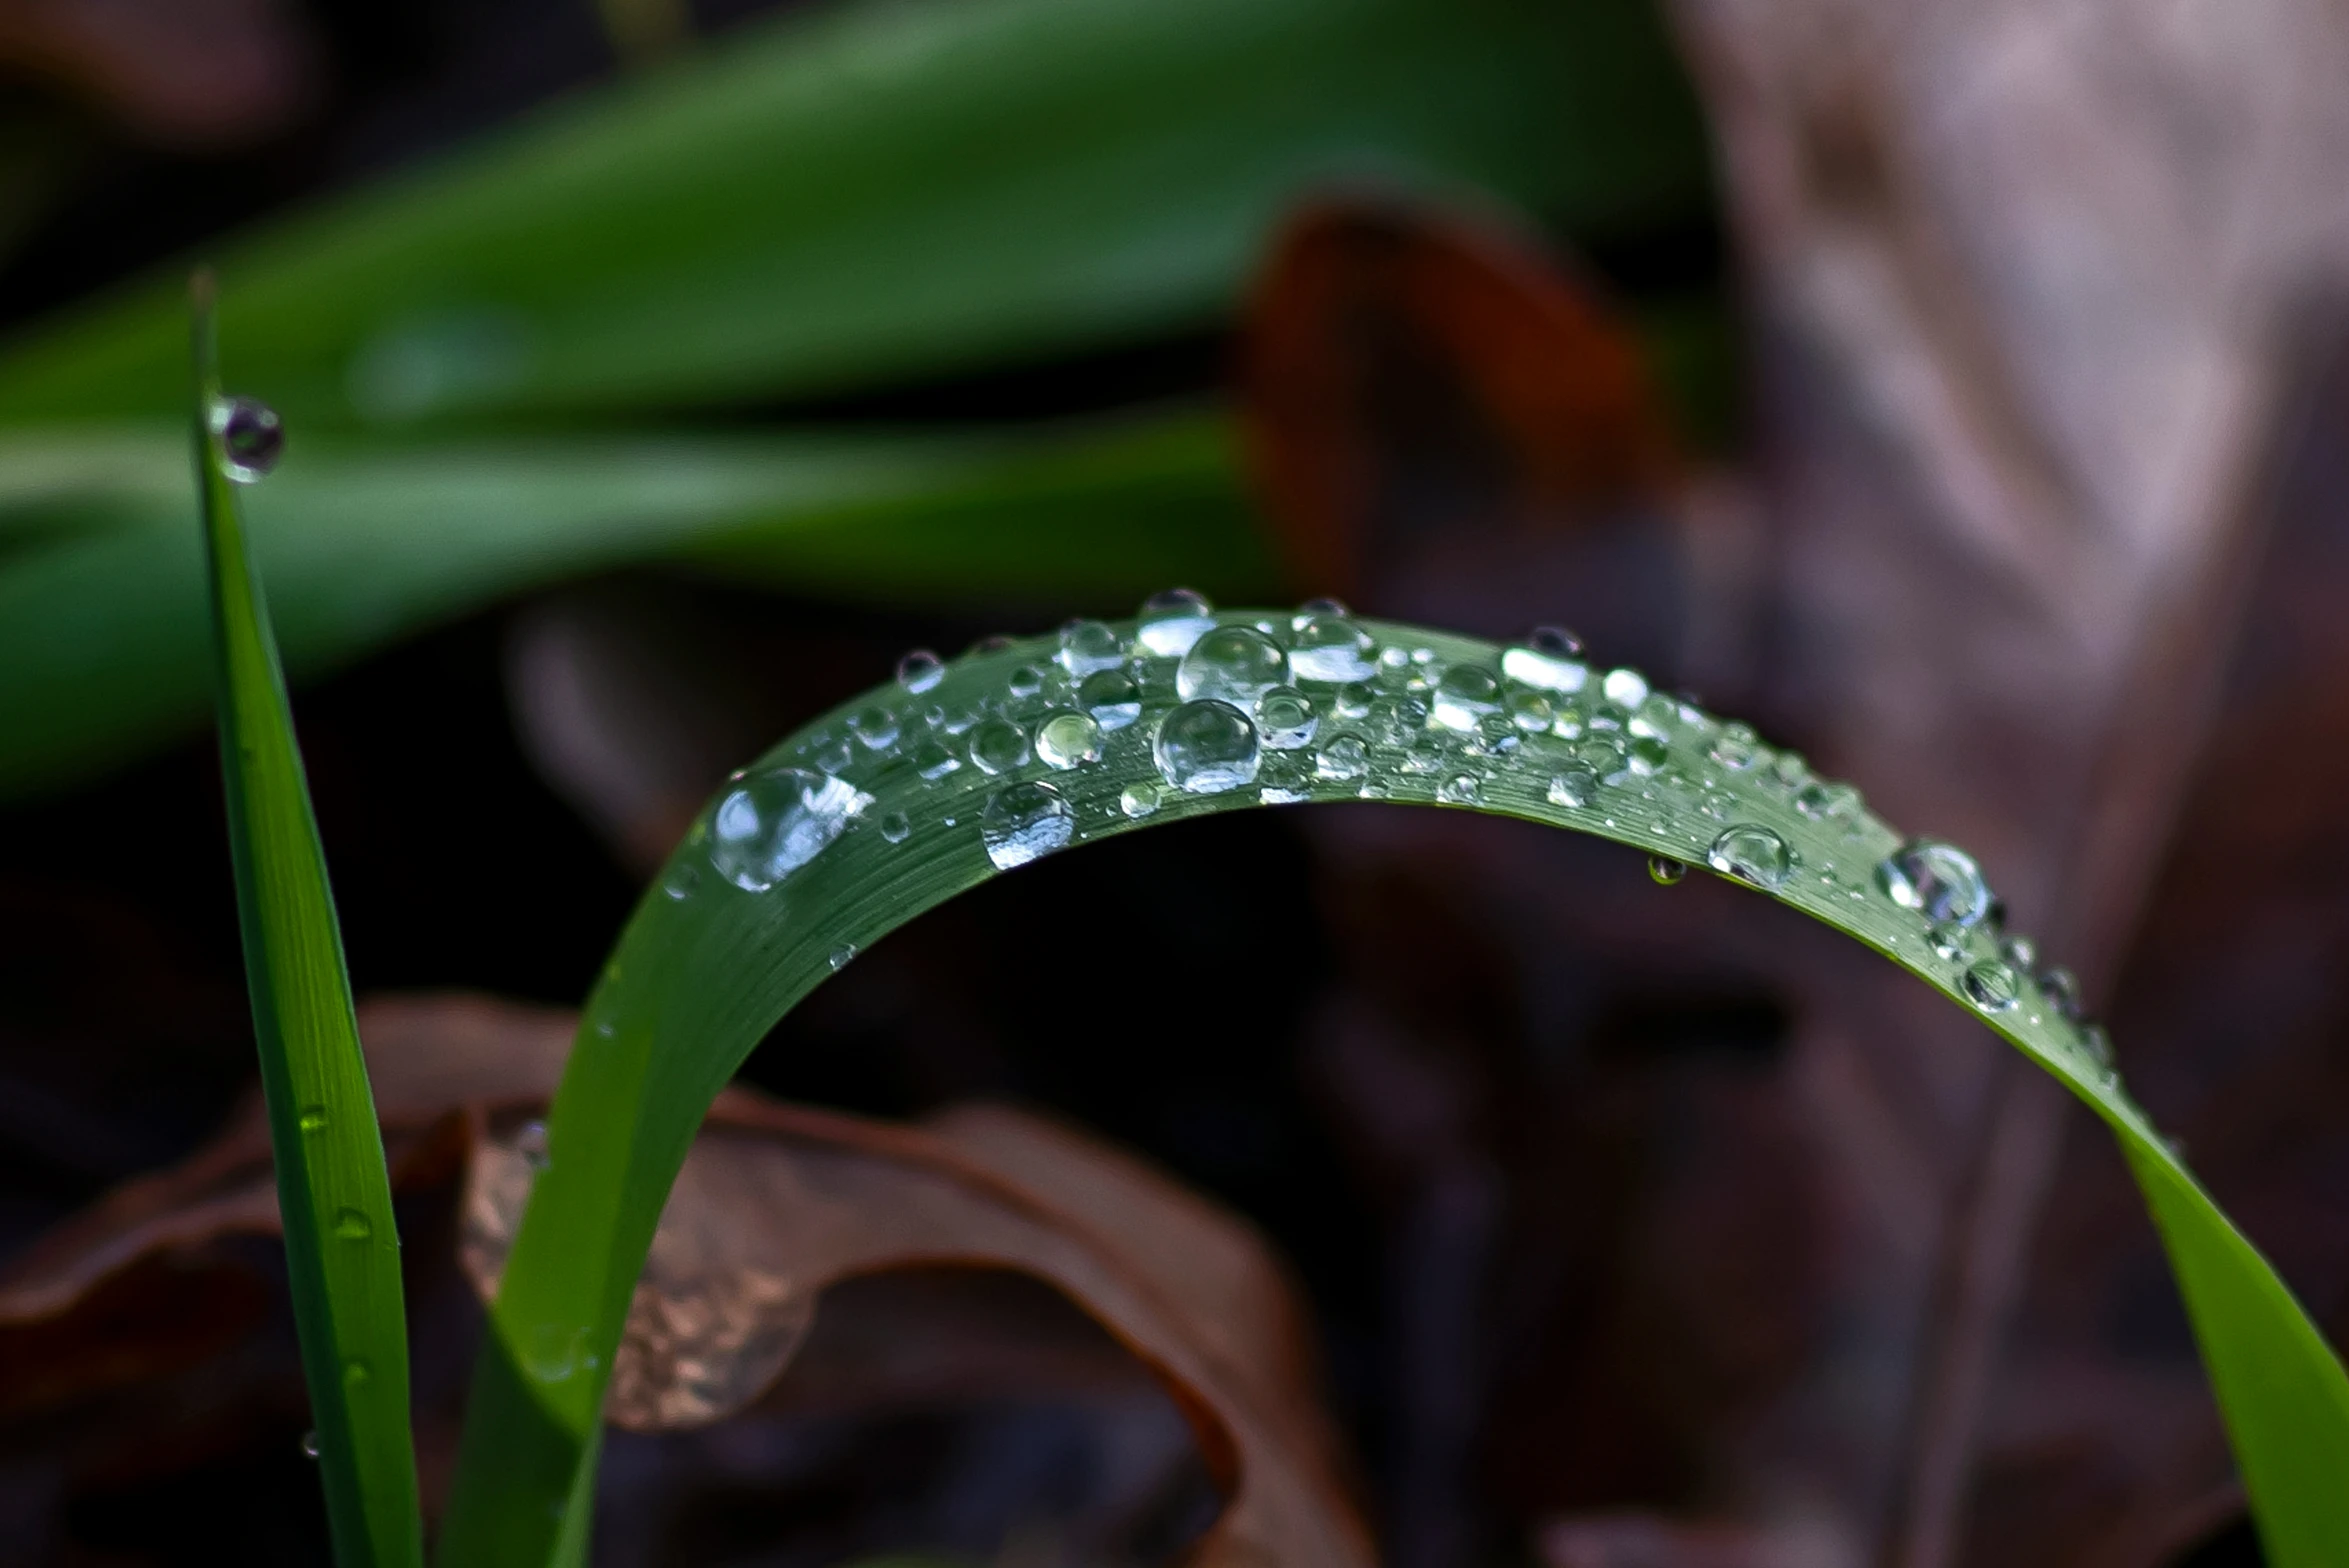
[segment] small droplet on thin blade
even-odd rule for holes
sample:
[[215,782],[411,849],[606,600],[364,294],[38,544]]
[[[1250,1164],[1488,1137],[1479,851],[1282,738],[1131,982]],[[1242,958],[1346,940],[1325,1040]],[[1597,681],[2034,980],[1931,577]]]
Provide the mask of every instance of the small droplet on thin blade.
[[247,485],[258,481],[273,470],[282,455],[285,435],[277,412],[258,399],[239,396],[219,399],[212,409],[211,424],[228,478]]

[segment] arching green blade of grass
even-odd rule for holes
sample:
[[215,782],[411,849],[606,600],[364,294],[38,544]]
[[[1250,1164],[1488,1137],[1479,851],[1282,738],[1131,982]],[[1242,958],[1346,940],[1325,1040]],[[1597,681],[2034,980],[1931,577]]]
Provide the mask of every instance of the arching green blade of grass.
[[[1306,681],[1312,663],[1291,664],[1320,726],[1304,748],[1256,750],[1250,778],[1210,794],[1172,787],[1170,739],[1232,737],[1237,711],[1179,710],[1174,658],[1126,658],[1136,628],[1105,630],[1108,668],[1139,677],[1139,718],[1093,737],[1059,710],[1121,717],[1108,692],[1063,680],[1049,639],[957,660],[929,690],[888,687],[823,718],[763,758],[706,813],[635,914],[590,1004],[550,1121],[551,1150],[494,1303],[444,1538],[444,1568],[548,1563],[560,1516],[573,1522],[623,1316],[665,1197],[709,1102],[765,1032],[849,952],[1029,854],[1270,800],[1376,799],[1464,807],[1573,829],[1720,869],[1857,938],[1973,1012],[2088,1104],[2121,1141],[2160,1225],[2210,1368],[2270,1559],[2279,1568],[2334,1568],[2349,1560],[2349,1378],[2274,1272],[2218,1211],[2104,1065],[2099,1036],[2065,1016],[2060,987],[2014,969],[1991,922],[1936,924],[1889,893],[1877,871],[1902,841],[1848,794],[1694,707],[1649,693],[1633,672],[1589,672],[1573,662],[1409,627],[1364,624],[1394,662],[1360,687]],[[1136,1005],[1167,1006],[1160,977],[1136,954]],[[1223,616],[1299,641],[1288,614]],[[1116,1050],[1116,1018],[1085,1021]],[[1100,650],[1078,637],[1072,663]]]
[[[1008,434],[688,437],[641,433],[398,447],[293,438],[280,472],[248,492],[254,554],[268,573],[286,665],[298,678],[319,675],[391,639],[545,583],[651,558],[847,597],[886,596],[893,602],[1117,595],[1178,574],[1249,590],[1264,587],[1270,572],[1241,502],[1225,424],[1211,414],[1184,412]],[[14,510],[0,490],[0,798],[66,782],[199,723],[206,703],[204,568],[185,494],[184,453],[177,438],[137,441],[114,431],[24,438],[41,463],[19,462],[0,439],[0,477],[19,473],[28,501]],[[83,500],[75,517],[42,510],[43,485]],[[158,493],[177,474],[179,498]]]
[[[1707,180],[1702,125],[1650,0],[1187,0],[905,0],[809,8],[713,42],[691,59],[566,101],[458,156],[261,230],[223,255],[224,315],[245,391],[268,398],[297,430],[772,399],[1044,356],[1204,321],[1230,296],[1268,226],[1301,189],[1335,180],[1478,192],[1592,232],[1702,214]],[[180,315],[175,281],[159,281],[59,319],[0,357],[0,421],[175,412]]]
[[381,1139],[356,1030],[338,927],[270,624],[211,417],[221,400],[208,298],[198,298],[195,463],[213,608],[213,646],[225,795],[251,1003],[276,1166],[289,1278],[330,1528],[341,1568],[410,1568],[423,1560],[408,1407],[408,1366],[398,1239]]

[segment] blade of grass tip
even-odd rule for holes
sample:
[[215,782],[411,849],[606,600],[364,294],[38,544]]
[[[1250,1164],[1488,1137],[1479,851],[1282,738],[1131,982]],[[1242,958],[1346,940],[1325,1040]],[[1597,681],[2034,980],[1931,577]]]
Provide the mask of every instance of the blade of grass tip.
[[275,416],[221,395],[210,276],[200,272],[191,286],[196,378],[194,453],[212,601],[218,711],[227,817],[249,991],[276,1167],[290,1285],[335,1556],[342,1568],[414,1568],[422,1562],[421,1527],[408,1407],[408,1372],[399,1249],[384,1153],[356,1028],[338,927],[271,627],[244,537],[234,475],[255,478],[275,456]]
[[[2137,1173],[2177,1274],[2274,1568],[2339,1568],[2349,1561],[2349,1375],[2273,1269],[2223,1215],[2122,1087],[2102,1031],[2080,1016],[2071,985],[1998,921],[1979,866],[1955,846],[1903,838],[1866,810],[1857,793],[1625,669],[1591,669],[1563,636],[1513,646],[1321,612],[1212,612],[1197,596],[1162,596],[1140,624],[1073,623],[1060,637],[978,649],[951,664],[909,655],[897,681],[816,720],[728,783],[637,909],[593,997],[548,1122],[548,1151],[493,1304],[442,1545],[444,1568],[507,1568],[561,1561],[557,1522],[583,1511],[605,1389],[633,1290],[666,1197],[711,1100],[777,1020],[850,954],[967,887],[1055,851],[1146,827],[1257,805],[1370,799],[1498,813],[1598,835],[1672,861],[1698,862],[1867,944],[1965,1008],[2060,1081],[2110,1127]],[[1137,984],[1153,982],[1146,954],[1136,954]]]

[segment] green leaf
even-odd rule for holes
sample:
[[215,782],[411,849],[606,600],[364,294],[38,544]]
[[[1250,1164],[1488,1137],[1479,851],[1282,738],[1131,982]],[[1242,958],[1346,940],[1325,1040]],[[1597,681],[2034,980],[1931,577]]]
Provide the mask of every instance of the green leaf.
[[250,558],[215,416],[223,410],[206,279],[197,300],[194,458],[213,611],[213,648],[225,797],[249,989],[276,1168],[290,1283],[336,1560],[346,1568],[409,1568],[422,1562],[421,1530],[408,1410],[408,1368],[398,1239],[383,1149],[357,1033],[336,917],[265,603]]
[[[1039,357],[1205,322],[1230,300],[1269,227],[1300,192],[1338,180],[1499,198],[1588,234],[1699,215],[1709,200],[1703,124],[1649,0],[1190,0],[907,0],[799,11],[720,41],[697,58],[561,102],[455,157],[264,228],[225,254],[223,314],[246,390],[268,398],[297,430],[775,399]],[[166,278],[70,312],[0,357],[0,421],[175,414],[179,328],[177,282]]]
[[[551,1151],[510,1257],[480,1362],[441,1557],[447,1568],[548,1562],[557,1519],[591,1465],[601,1400],[629,1299],[665,1198],[710,1101],[772,1024],[829,973],[834,952],[863,946],[1028,853],[1283,798],[1453,805],[1574,829],[1735,875],[1882,953],[1981,1018],[2084,1101],[2120,1139],[2159,1220],[2224,1411],[2270,1558],[2277,1568],[2328,1568],[2349,1561],[2349,1378],[2271,1268],[2229,1224],[2118,1084],[2096,1033],[2065,1016],[2059,997],[2010,967],[1993,924],[1935,923],[1893,897],[1877,872],[1903,841],[1843,790],[1692,706],[1651,694],[1632,671],[1584,674],[1579,663],[1411,627],[1361,623],[1400,660],[1367,686],[1301,683],[1320,715],[1313,751],[1257,751],[1253,779],[1217,794],[1174,789],[1162,769],[1194,720],[1230,740],[1237,709],[1175,709],[1176,661],[1141,657],[1142,717],[1098,736],[1099,758],[1060,771],[1033,757],[990,774],[973,752],[1003,763],[1027,744],[968,725],[983,713],[1078,757],[1084,724],[1043,735],[1038,720],[1075,700],[1053,679],[1055,644],[1037,640],[957,660],[932,691],[885,688],[828,715],[767,755],[706,813],[634,915],[592,999],[550,1119]],[[1291,636],[1289,615],[1243,612],[1220,619]],[[1949,914],[1986,908],[1987,889]]]
[[[292,437],[281,470],[250,493],[253,550],[269,574],[287,666],[300,678],[327,672],[379,644],[552,581],[660,556],[810,591],[918,602],[989,594],[1016,602],[1052,595],[1130,599],[1142,586],[1177,575],[1260,592],[1271,574],[1241,503],[1226,425],[1208,414],[1183,412],[994,435],[693,437],[638,433],[402,447]],[[199,722],[205,705],[203,577],[177,439],[109,428],[0,437],[0,553],[0,625],[0,798],[67,782]],[[79,498],[79,510],[56,509],[59,492]],[[183,475],[176,498],[160,493],[172,474]]]

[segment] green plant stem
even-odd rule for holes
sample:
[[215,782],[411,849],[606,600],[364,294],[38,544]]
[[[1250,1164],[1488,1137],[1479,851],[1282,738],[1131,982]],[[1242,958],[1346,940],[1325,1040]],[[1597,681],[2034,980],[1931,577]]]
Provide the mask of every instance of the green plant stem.
[[[628,1304],[666,1196],[710,1101],[772,1024],[831,971],[834,952],[863,948],[937,903],[996,874],[982,825],[1018,792],[1046,786],[1063,805],[1071,844],[1264,802],[1255,786],[1202,795],[1168,787],[1151,739],[1174,705],[1172,660],[1144,658],[1141,718],[1103,735],[1098,759],[1058,771],[1036,759],[982,768],[956,715],[1014,714],[1030,725],[1057,648],[1046,639],[964,657],[929,691],[877,690],[808,726],[749,770],[751,781],[782,779],[785,767],[839,773],[825,840],[802,836],[800,862],[769,891],[746,891],[716,854],[718,813],[706,814],[635,913],[591,1001],[549,1121],[550,1151],[508,1262],[480,1359],[442,1550],[442,1568],[505,1568],[553,1561],[560,1522],[584,1506],[602,1400]],[[2161,1227],[2233,1439],[2270,1561],[2277,1568],[2336,1568],[2349,1560],[2349,1377],[2277,1275],[2209,1200],[2049,991],[2011,965],[1987,923],[1951,934],[1887,894],[1875,870],[1902,842],[1892,830],[1782,757],[1682,703],[1617,708],[1577,695],[1575,712],[1598,728],[1576,739],[1548,730],[1504,747],[1473,717],[1457,726],[1402,707],[1391,683],[1367,715],[1342,709],[1330,686],[1311,688],[1331,728],[1363,731],[1368,769],[1291,772],[1279,798],[1458,806],[1596,834],[1657,855],[1703,864],[1728,826],[1768,830],[1792,859],[1772,897],[1855,937],[1970,1010],[2083,1101],[2118,1137]],[[1429,656],[1387,672],[1494,671],[1502,652],[1487,642],[1409,627],[1365,623],[1383,647]],[[1669,735],[1601,781],[1573,775],[1629,716]],[[850,738],[849,714],[885,712],[902,738],[873,750]],[[1225,614],[1223,625],[1281,627],[1287,612]],[[952,741],[965,760],[945,771],[925,745]],[[1137,954],[1136,990],[1162,981]]]
[[399,1246],[382,1144],[357,1033],[337,922],[267,612],[246,546],[235,486],[226,472],[211,416],[222,400],[207,277],[196,289],[194,454],[213,611],[215,674],[225,799],[251,1005],[276,1169],[291,1292],[336,1560],[344,1568],[415,1568],[423,1559],[408,1407],[408,1372]]

